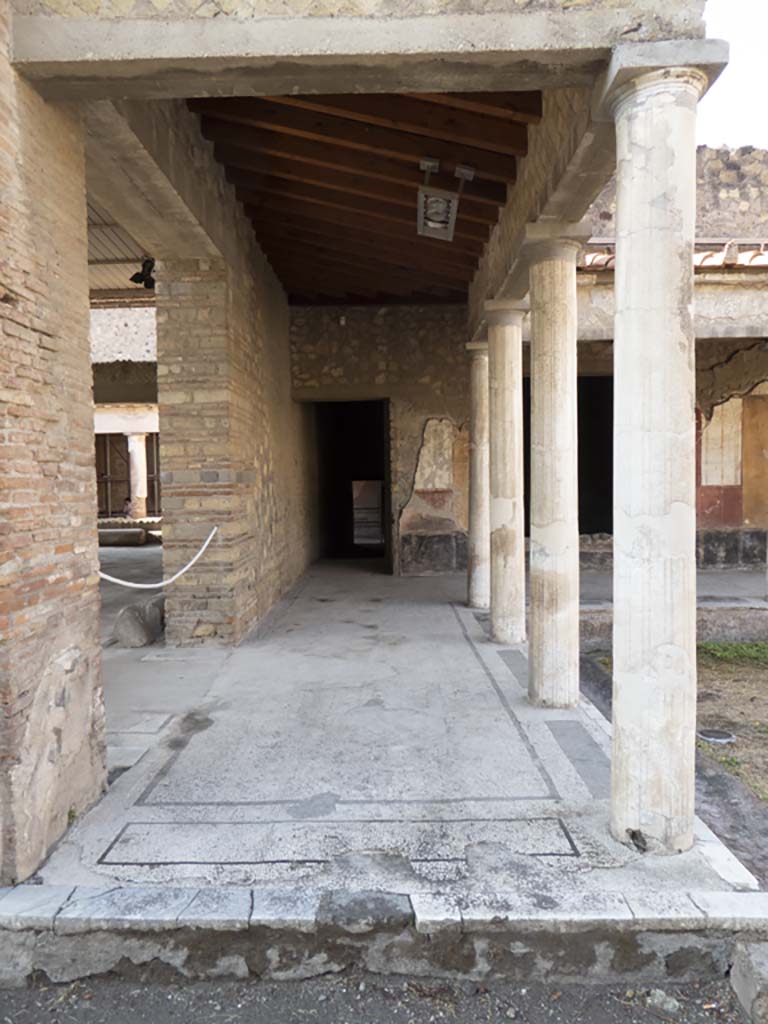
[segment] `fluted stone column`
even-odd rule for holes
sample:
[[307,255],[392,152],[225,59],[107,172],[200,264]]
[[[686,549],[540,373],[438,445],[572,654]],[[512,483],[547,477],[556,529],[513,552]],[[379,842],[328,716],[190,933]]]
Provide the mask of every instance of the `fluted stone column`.
[[696,696],[695,427],[695,383],[692,256],[695,225],[696,152],[696,105],[706,80],[700,72],[683,68],[643,74],[618,90],[613,98],[618,157],[615,353],[614,578],[612,831],[618,840],[644,843],[651,849],[672,852],[688,849],[693,842]]
[[146,433],[127,434],[131,499],[131,512],[132,518],[141,519],[145,518],[147,514],[148,480],[147,474]]
[[529,698],[534,704],[552,707],[572,707],[579,701],[579,537],[578,514],[577,315],[576,261],[581,243],[567,239],[553,239],[532,245],[529,258],[531,317],[531,399],[530,638]]
[[488,325],[490,409],[490,466],[491,600],[490,609],[491,639],[497,643],[510,644],[523,643],[526,637],[523,438],[522,378],[522,322],[526,311],[517,304],[494,301],[486,303],[486,317]]
[[490,604],[490,487],[489,464],[489,365],[488,346],[486,342],[474,342],[466,345],[471,354],[470,378],[469,513],[468,603],[471,608],[488,608]]

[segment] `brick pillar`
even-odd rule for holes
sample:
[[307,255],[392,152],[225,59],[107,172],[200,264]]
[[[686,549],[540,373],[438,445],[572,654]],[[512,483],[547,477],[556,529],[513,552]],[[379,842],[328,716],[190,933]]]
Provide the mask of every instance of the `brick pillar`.
[[84,150],[80,121],[71,111],[46,102],[12,70],[8,58],[10,5],[0,2],[0,365],[0,764],[0,882],[5,884],[25,879],[36,870],[73,816],[82,813],[101,793],[105,780],[104,725],[99,656],[96,502],[89,332]]
[[163,553],[165,577],[174,573],[191,559],[215,524],[220,532],[202,559],[166,593],[166,638],[169,643],[238,642],[248,625],[243,552],[248,540],[246,520],[246,490],[253,491],[254,470],[245,465],[242,447],[234,443],[235,390],[228,308],[228,274],[223,260],[164,261],[156,267],[159,425],[161,478],[163,490]]

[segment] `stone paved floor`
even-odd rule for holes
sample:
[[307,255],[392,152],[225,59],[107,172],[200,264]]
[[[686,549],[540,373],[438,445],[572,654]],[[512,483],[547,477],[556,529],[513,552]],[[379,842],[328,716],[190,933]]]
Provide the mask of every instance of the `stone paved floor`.
[[410,892],[444,890],[524,891],[538,899],[583,895],[593,913],[599,900],[621,902],[627,893],[673,901],[684,891],[721,891],[754,883],[703,824],[694,852],[675,858],[644,857],[608,837],[608,725],[589,702],[574,711],[532,709],[525,699],[526,651],[489,644],[477,616],[462,605],[464,581],[457,577],[403,579],[383,575],[365,566],[327,563],[316,566],[271,618],[267,632],[233,650],[106,650],[108,716],[138,719],[119,736],[142,755],[58,847],[40,874],[46,883],[98,885],[118,881],[140,883],[267,885],[299,882],[311,888],[378,888]]

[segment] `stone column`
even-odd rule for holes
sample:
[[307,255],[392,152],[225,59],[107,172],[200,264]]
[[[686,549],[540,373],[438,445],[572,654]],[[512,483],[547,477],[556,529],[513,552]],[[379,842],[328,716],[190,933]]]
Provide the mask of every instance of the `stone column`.
[[147,476],[146,433],[132,433],[126,435],[128,444],[131,504],[131,517],[137,519],[144,519],[147,514],[148,481]]
[[490,411],[490,518],[491,546],[490,599],[491,637],[494,642],[506,644],[523,643],[526,637],[523,443],[522,374],[522,322],[526,311],[517,304],[495,301],[486,303],[486,317],[488,324]]
[[486,342],[468,343],[467,348],[471,353],[470,382],[470,436],[469,457],[470,461],[468,591],[468,605],[473,608],[488,608],[490,604],[490,487],[489,464],[489,365],[488,346]]
[[529,697],[533,704],[552,707],[573,707],[579,700],[579,547],[578,502],[577,369],[577,324],[576,259],[581,245],[576,241],[559,238],[532,244],[529,256],[531,316],[531,502],[530,525],[530,589],[531,597]]
[[616,123],[618,164],[615,350],[614,579],[612,830],[617,839],[672,853],[690,848],[693,840],[696,695],[695,430],[695,382],[692,255],[695,225],[696,153],[695,130],[697,101],[706,81],[701,73],[687,68],[642,74],[615,92],[612,107]]

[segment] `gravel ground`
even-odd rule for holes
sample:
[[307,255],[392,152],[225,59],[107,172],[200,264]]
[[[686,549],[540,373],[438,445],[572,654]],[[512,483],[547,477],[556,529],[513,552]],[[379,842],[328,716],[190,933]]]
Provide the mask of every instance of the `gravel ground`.
[[655,1024],[659,1022],[745,1024],[746,1020],[726,982],[649,989],[618,986],[568,986],[487,984],[347,974],[290,983],[226,982],[173,985],[137,981],[97,980],[58,986],[37,985],[28,989],[0,992],[0,1024],[183,1024],[300,1024],[307,1021],[328,1024],[480,1024],[615,1024]]

